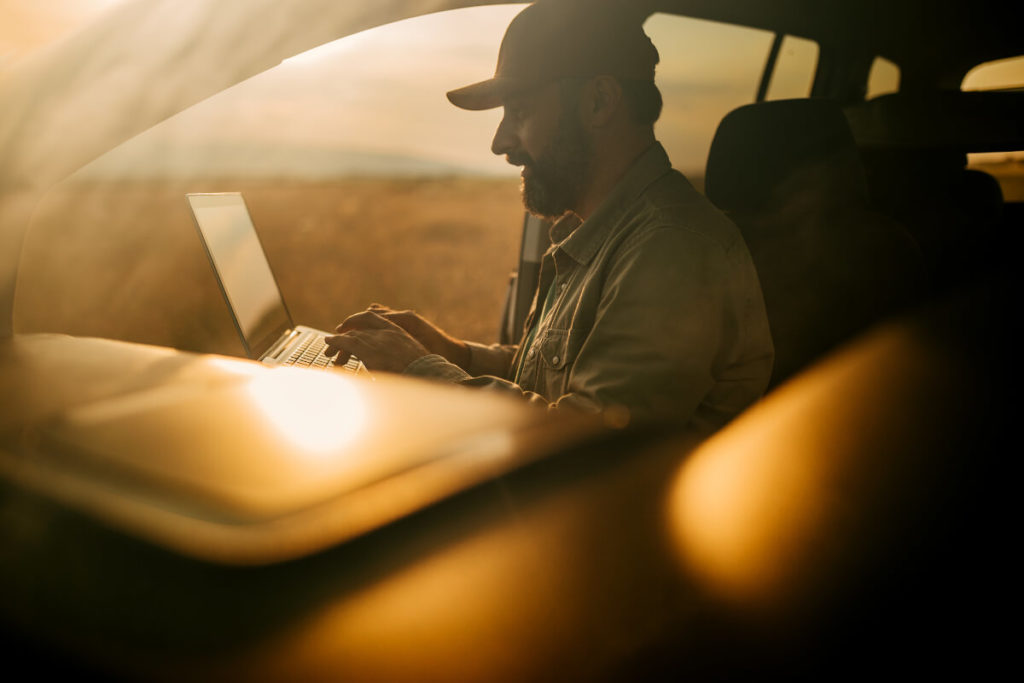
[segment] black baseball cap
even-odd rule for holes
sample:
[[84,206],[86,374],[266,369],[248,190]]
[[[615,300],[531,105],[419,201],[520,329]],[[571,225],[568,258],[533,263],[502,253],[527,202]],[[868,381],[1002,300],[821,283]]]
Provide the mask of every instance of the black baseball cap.
[[507,96],[565,78],[605,75],[653,82],[655,67],[659,60],[658,52],[642,28],[643,16],[623,3],[603,0],[538,0],[517,15],[510,24],[501,43],[494,77],[447,93],[447,97],[455,106],[469,110],[484,110],[501,106]]

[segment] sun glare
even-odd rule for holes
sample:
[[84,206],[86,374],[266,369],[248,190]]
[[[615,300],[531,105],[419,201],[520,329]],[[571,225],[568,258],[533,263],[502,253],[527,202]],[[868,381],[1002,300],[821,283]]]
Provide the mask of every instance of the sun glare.
[[124,0],[0,0],[0,69],[32,52],[73,32],[93,19],[98,15]]
[[363,51],[374,44],[379,34],[377,30],[368,30],[348,36],[343,39],[331,42],[303,52],[283,61],[282,65],[308,68],[316,66],[332,60]]
[[1024,87],[1024,56],[983,63],[973,68],[964,78],[961,86],[961,90],[984,90],[1015,89]]
[[308,455],[319,457],[336,455],[338,451],[353,442],[364,432],[367,421],[367,408],[353,379],[341,377],[329,372],[283,368],[261,374],[250,381],[247,387],[248,398],[280,435]]
[[233,375],[237,375],[249,377],[255,377],[266,371],[265,366],[255,364],[242,360],[237,360],[232,358],[216,356],[210,356],[204,359],[205,364],[209,366],[226,372]]

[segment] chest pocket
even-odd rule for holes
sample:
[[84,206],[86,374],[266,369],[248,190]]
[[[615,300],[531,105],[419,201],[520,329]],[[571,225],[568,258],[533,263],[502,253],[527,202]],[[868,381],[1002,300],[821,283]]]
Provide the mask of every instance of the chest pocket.
[[539,349],[543,365],[546,370],[560,371],[564,369],[570,360],[569,337],[569,333],[564,330],[549,330],[544,333],[539,345]]

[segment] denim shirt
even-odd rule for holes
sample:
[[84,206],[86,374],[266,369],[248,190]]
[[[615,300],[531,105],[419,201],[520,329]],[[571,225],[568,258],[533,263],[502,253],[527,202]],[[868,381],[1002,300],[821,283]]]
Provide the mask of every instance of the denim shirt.
[[[538,290],[525,325],[524,342],[517,346],[471,344],[470,374],[434,354],[412,362],[404,373],[509,393],[554,409],[613,410],[619,416],[626,411],[635,419],[670,419],[710,433],[755,401],[766,388],[772,368],[773,349],[760,286],[748,249],[737,228],[679,173],[672,169],[662,146],[656,143],[634,164],[592,216],[584,221],[569,213],[550,228],[552,245],[542,259]],[[550,294],[546,315],[537,312]]]

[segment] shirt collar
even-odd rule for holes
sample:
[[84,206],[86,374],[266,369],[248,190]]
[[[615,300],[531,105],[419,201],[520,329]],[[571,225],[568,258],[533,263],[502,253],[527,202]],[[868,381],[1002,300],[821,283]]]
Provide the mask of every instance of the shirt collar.
[[623,177],[590,217],[582,222],[573,214],[567,214],[552,226],[549,233],[555,248],[560,250],[581,265],[585,265],[592,259],[606,239],[608,233],[649,185],[671,170],[671,163],[662,145],[656,141],[636,160]]

